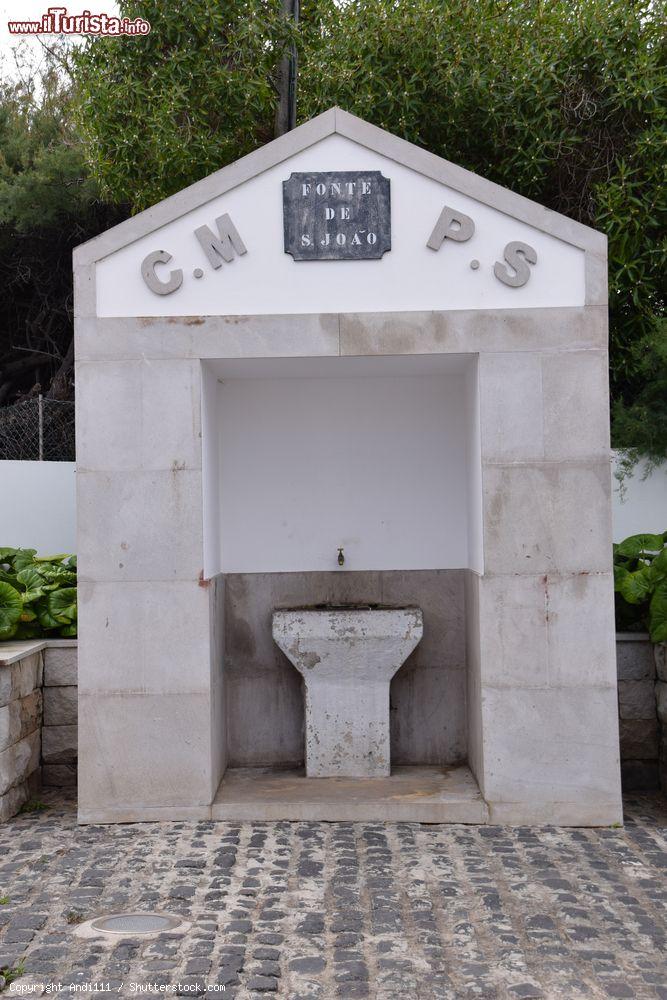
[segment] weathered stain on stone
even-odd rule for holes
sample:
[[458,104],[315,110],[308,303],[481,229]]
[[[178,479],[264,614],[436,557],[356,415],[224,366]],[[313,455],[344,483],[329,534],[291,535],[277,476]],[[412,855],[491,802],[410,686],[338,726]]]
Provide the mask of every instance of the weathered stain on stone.
[[206,322],[206,318],[201,316],[172,316],[166,317],[167,323],[186,326],[198,326],[202,325]]
[[306,669],[313,669],[317,664],[321,662],[320,656],[314,652],[309,653],[304,653],[301,658],[301,662]]

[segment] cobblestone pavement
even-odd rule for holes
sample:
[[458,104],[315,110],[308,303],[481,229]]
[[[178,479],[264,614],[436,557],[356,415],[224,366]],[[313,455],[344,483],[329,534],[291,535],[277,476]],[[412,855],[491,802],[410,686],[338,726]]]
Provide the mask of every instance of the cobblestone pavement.
[[[179,995],[192,995],[206,987],[209,995],[244,998],[272,995],[287,998],[530,998],[667,997],[665,933],[667,818],[665,799],[640,797],[627,802],[626,829],[579,829],[319,823],[180,823],[76,827],[73,804],[54,799],[47,810],[21,815],[0,828],[0,966],[23,964],[26,974],[9,989],[32,983],[101,984],[124,996],[140,996],[135,985],[163,984]],[[149,911],[154,908],[180,915],[192,923],[186,934],[165,934],[153,939],[80,940],[76,921],[124,909]]]

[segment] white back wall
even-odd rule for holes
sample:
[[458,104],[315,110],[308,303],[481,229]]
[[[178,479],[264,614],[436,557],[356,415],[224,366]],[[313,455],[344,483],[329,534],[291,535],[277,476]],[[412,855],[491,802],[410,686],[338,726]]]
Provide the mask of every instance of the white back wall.
[[76,495],[75,462],[0,461],[0,547],[20,547],[37,549],[39,555],[45,555],[76,551]]
[[201,398],[202,456],[203,574],[205,578],[211,579],[222,571],[221,563],[220,514],[220,447],[218,429],[219,418],[218,409],[218,382],[214,371],[208,366],[202,366],[201,375]]
[[467,499],[467,522],[468,568],[481,575],[484,571],[481,448],[479,375],[477,363],[469,366],[465,374],[465,396]]
[[[272,168],[114,253],[96,265],[98,317],[136,316],[286,314],[459,309],[494,309],[584,305],[584,252],[340,135],[332,135]],[[378,170],[391,181],[392,248],[381,260],[296,262],[283,251],[282,183],[292,172]],[[195,228],[206,224],[216,233],[215,219],[228,212],[247,249],[247,253],[213,271],[195,236]],[[510,288],[493,276],[494,262],[502,262],[504,246],[512,241],[523,241],[535,248],[538,259],[524,288]],[[448,239],[436,253],[426,245],[445,204],[472,217],[475,234],[463,244]],[[163,282],[174,269],[183,269],[183,284],[171,294],[157,295],[148,289],[141,276],[141,262],[150,252],[166,250],[173,258],[155,269]],[[204,271],[200,279],[194,276],[195,267]],[[479,269],[470,268],[474,260],[479,261]]]
[[[223,572],[284,572],[338,569],[337,548],[344,547],[345,570],[375,570],[459,568],[468,566],[468,460],[465,368],[474,362],[445,356],[435,365],[433,359],[325,359],[310,361],[217,363],[225,371],[218,389],[221,483],[221,567]],[[271,377],[247,377],[251,372],[261,375],[269,371],[280,373]]]

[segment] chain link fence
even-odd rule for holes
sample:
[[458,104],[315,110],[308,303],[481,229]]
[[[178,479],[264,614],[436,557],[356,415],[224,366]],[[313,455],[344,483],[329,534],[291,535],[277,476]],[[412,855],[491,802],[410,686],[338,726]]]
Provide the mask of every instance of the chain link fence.
[[75,447],[74,402],[45,399],[42,395],[0,408],[0,460],[67,461],[75,461]]

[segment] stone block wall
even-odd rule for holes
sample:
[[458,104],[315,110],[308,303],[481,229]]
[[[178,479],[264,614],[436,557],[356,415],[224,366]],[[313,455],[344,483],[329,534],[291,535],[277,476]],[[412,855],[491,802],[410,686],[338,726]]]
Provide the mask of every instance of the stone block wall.
[[28,643],[24,642],[0,646],[0,823],[13,816],[38,789],[40,782],[40,732],[42,713],[42,676],[43,672],[42,643]]
[[645,635],[630,633],[617,634],[617,662],[619,718],[622,780],[624,791],[644,791],[655,790],[660,787],[659,758],[660,754],[661,730],[656,704],[656,664],[657,652],[663,647],[654,647]]
[[77,650],[76,641],[63,641],[50,642],[44,651],[43,710],[42,745],[42,782],[45,787],[76,787],[77,763],[78,706],[77,701]]
[[[41,782],[44,787],[75,787],[77,779],[77,643],[73,640],[49,642],[0,643],[0,823],[14,815],[29,798],[38,793]],[[625,633],[617,636],[618,705],[623,786],[626,791],[657,790],[660,786],[667,795],[667,644],[653,646],[644,635]]]
[[661,728],[661,735],[659,749],[659,759],[658,763],[661,788],[667,796],[667,642],[655,647],[655,662],[657,679],[656,684],[656,699],[658,720]]
[[[655,790],[661,787],[667,795],[667,645],[654,647],[646,636],[626,633],[617,635],[618,700],[622,776],[624,789],[628,791]],[[57,645],[50,644],[44,651],[42,754],[42,780],[45,787],[75,787],[77,770],[77,642],[70,641]],[[227,596],[228,613],[227,658],[234,661],[236,633],[240,627],[239,615],[247,597],[243,577],[227,578],[232,585]],[[459,640],[458,616],[445,629],[451,639]],[[358,595],[346,592],[335,597],[350,600]],[[409,677],[419,666],[412,668],[408,662],[409,670],[402,671]],[[251,680],[255,673],[245,663],[245,669]],[[392,687],[392,704],[400,699]],[[449,604],[457,607],[457,615],[462,611],[455,600]],[[274,658],[279,657],[279,650],[271,648]],[[398,723],[392,711],[392,727]],[[298,732],[301,727],[288,720]],[[456,574],[450,572],[452,586]],[[250,627],[246,632],[249,638],[253,633]],[[267,609],[273,605],[269,598]]]

